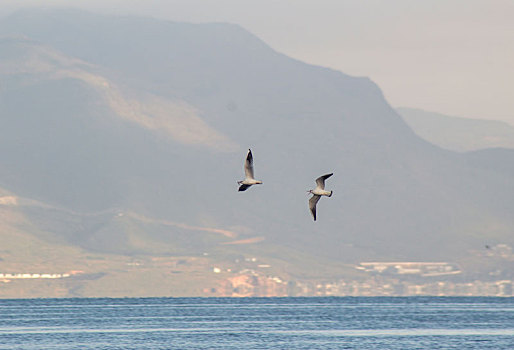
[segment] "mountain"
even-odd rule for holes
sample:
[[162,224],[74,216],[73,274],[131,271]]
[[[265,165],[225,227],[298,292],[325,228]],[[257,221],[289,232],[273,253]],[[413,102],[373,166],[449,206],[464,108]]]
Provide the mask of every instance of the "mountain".
[[504,122],[498,121],[485,120],[454,117],[418,109],[408,108],[396,108],[396,110],[414,131],[418,135],[422,138],[434,144],[446,149],[460,152],[473,151],[489,148],[514,148],[514,126]]
[[[512,159],[499,156],[491,167],[466,155],[444,150],[419,138],[387,102],[380,90],[371,80],[300,62],[275,51],[239,26],[228,24],[185,24],[146,18],[105,16],[70,10],[23,10],[0,21],[0,176],[0,187],[17,197],[41,203],[15,207],[31,223],[23,230],[40,239],[98,254],[115,254],[126,257],[181,256],[226,258],[238,262],[241,256],[253,256],[273,262],[281,272],[296,276],[341,276],[352,273],[353,263],[369,260],[455,260],[487,242],[514,245],[514,186],[510,172],[501,167]],[[326,186],[335,194],[318,202],[318,222],[311,221],[306,190],[315,186],[314,178],[334,171]],[[236,181],[243,178],[243,163],[248,147],[253,150],[256,176],[265,183],[238,194]]]

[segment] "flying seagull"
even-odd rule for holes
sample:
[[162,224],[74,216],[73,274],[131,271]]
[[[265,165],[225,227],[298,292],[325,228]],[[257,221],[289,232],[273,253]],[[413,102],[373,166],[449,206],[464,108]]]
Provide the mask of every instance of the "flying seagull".
[[239,186],[239,191],[245,191],[251,186],[255,184],[262,184],[262,181],[254,180],[253,159],[251,149],[249,149],[248,152],[244,166],[245,174],[245,179],[241,181],[238,181]]
[[309,190],[308,192],[314,195],[309,199],[309,207],[311,212],[315,222],[316,220],[316,205],[320,198],[323,196],[331,197],[333,192],[334,191],[327,191],[323,188],[325,188],[325,180],[333,175],[333,173],[331,173],[318,177],[316,180],[317,187],[313,190]]

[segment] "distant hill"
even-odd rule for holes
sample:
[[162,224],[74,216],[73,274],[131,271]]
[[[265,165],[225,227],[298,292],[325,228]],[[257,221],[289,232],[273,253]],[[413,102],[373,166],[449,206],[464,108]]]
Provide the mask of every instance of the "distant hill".
[[504,122],[496,121],[464,118],[447,116],[442,114],[411,108],[396,108],[397,111],[417,135],[434,144],[446,149],[460,152],[471,151],[489,148],[514,148],[514,126]]
[[[305,64],[275,51],[240,27],[228,24],[185,24],[145,18],[105,16],[70,10],[30,10],[14,14],[0,21],[0,187],[16,196],[44,203],[43,207],[21,206],[17,209],[31,223],[22,229],[40,239],[65,244],[88,252],[129,256],[215,256],[253,255],[280,262],[289,273],[343,273],[339,265],[372,259],[397,260],[452,260],[487,242],[514,244],[514,185],[510,172],[502,167],[513,159],[510,154],[498,155],[491,167],[462,154],[441,149],[418,137],[384,98],[379,88],[367,78],[354,77],[326,68]],[[315,186],[314,179],[327,172],[335,172],[326,185],[335,195],[318,203],[318,222],[313,222],[308,209],[306,190]],[[238,194],[236,181],[243,177],[243,159],[249,147],[254,151],[256,177],[265,184]]]

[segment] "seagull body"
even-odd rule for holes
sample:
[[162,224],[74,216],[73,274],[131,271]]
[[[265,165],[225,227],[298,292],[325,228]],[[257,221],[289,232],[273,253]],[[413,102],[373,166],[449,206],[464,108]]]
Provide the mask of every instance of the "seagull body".
[[245,174],[245,179],[241,181],[238,181],[239,187],[238,191],[244,191],[250,187],[251,186],[257,184],[262,184],[262,181],[256,180],[254,179],[253,162],[253,156],[251,150],[249,148],[248,152],[244,166]]
[[316,205],[320,198],[323,196],[331,197],[333,192],[334,191],[326,191],[325,188],[325,180],[334,174],[332,173],[317,177],[316,182],[317,185],[315,189],[307,191],[312,194],[313,194],[309,201],[309,207],[312,215],[314,219],[315,222],[316,220]]

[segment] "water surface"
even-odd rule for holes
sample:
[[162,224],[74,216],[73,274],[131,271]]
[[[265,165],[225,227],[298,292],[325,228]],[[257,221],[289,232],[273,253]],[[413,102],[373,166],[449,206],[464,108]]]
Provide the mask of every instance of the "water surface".
[[422,297],[390,298],[337,297],[331,298],[148,298],[33,299],[0,300],[0,349],[514,349],[514,298],[456,298]]

